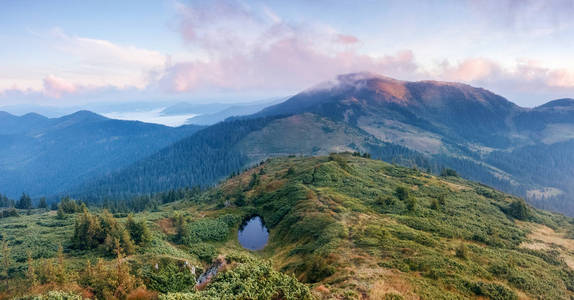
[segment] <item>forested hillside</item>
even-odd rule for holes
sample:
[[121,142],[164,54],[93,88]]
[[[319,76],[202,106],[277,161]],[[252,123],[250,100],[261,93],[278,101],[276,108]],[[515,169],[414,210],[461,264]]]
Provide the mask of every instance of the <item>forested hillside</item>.
[[197,131],[201,126],[187,126],[176,128],[131,121],[112,120],[85,110],[63,117],[50,119],[36,114],[29,114],[19,117],[4,113],[0,114],[0,192],[14,198],[25,192],[34,197],[49,196],[66,191],[84,181],[116,170],[147,156],[172,143]]
[[216,124],[174,144],[145,159],[139,161],[124,169],[94,181],[89,181],[76,189],[71,194],[91,203],[101,203],[107,199],[126,199],[138,195],[196,186],[209,187],[229,176],[270,157],[293,155],[322,155],[339,151],[360,151],[372,153],[373,157],[408,165],[417,165],[427,168],[431,166],[421,154],[401,146],[382,142],[362,130],[310,114],[291,116],[280,116],[252,119],[233,120]]

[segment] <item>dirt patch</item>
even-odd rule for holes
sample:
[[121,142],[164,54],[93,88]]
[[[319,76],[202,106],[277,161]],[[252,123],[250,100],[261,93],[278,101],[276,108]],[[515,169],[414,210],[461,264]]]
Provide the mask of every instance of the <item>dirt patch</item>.
[[387,271],[383,278],[374,282],[370,290],[368,299],[375,300],[382,299],[380,300],[386,299],[386,295],[399,295],[406,299],[420,299],[420,297],[413,293],[413,288],[409,282],[401,277],[397,272],[393,271]]
[[471,188],[467,186],[457,184],[443,180],[441,180],[441,183],[445,184],[446,186],[452,190],[456,191],[471,190]]
[[522,243],[520,246],[524,248],[536,250],[549,250],[554,249],[559,251],[561,256],[570,268],[574,270],[574,240],[566,237],[564,233],[558,232],[547,226],[538,224],[527,224],[529,225],[524,225],[532,231],[528,236],[528,241]]
[[173,221],[171,218],[163,218],[165,219],[160,219],[157,223],[160,228],[162,232],[168,235],[172,235],[176,234],[176,230],[174,226]]

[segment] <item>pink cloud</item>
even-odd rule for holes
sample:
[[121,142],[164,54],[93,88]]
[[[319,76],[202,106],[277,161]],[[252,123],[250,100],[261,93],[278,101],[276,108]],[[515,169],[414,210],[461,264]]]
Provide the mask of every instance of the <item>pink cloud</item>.
[[266,12],[260,12],[233,2],[206,4],[200,7],[182,6],[179,30],[183,39],[189,46],[205,55],[200,59],[176,62],[168,65],[158,77],[159,86],[168,91],[180,93],[208,92],[212,93],[253,91],[270,92],[296,92],[345,73],[370,72],[407,80],[431,79],[462,82],[491,89],[509,97],[525,97],[532,99],[529,95],[544,92],[548,95],[566,96],[574,90],[574,72],[566,69],[550,69],[530,61],[517,61],[514,65],[502,64],[488,57],[472,57],[454,63],[448,62],[436,65],[422,65],[418,63],[414,52],[408,49],[389,54],[375,55],[361,53],[360,41],[355,36],[344,34],[328,26],[318,26],[302,23],[293,24],[278,17],[270,18]]
[[447,63],[443,66],[441,77],[447,80],[469,82],[481,80],[488,78],[500,72],[501,68],[496,62],[483,58],[471,58],[463,61],[456,65],[451,66]]
[[159,80],[160,86],[167,90],[177,92],[186,92],[204,89],[241,90],[250,89],[279,90],[298,90],[328,79],[342,73],[365,71],[379,72],[399,77],[416,72],[413,52],[406,50],[390,55],[375,57],[359,53],[355,48],[344,47],[360,42],[355,36],[340,33],[331,28],[309,24],[294,24],[283,21],[280,17],[270,18],[265,10],[258,12],[234,2],[215,2],[215,4],[200,6],[183,6],[179,8],[181,15],[179,30],[183,39],[189,46],[200,50],[207,55],[207,59],[176,62],[168,66]]
[[43,79],[43,83],[44,91],[45,95],[52,98],[59,98],[66,94],[70,94],[76,92],[77,88],[75,85],[69,82],[64,79],[51,75]]
[[355,44],[359,42],[359,39],[356,37],[352,35],[338,34],[336,37],[336,41],[342,44],[350,45],[351,44]]

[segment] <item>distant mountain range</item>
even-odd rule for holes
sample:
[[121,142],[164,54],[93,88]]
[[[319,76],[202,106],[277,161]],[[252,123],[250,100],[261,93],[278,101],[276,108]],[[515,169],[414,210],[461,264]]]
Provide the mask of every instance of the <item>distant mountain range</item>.
[[536,206],[574,215],[574,99],[559,99],[535,108],[523,108],[487,90],[458,83],[428,81],[408,82],[368,73],[356,73],[338,76],[335,81],[319,85],[251,115],[231,119],[211,126],[171,144],[167,141],[163,149],[130,161],[114,171],[84,182],[72,190],[75,195],[95,200],[107,197],[126,196],[194,185],[210,185],[241,169],[270,157],[293,154],[300,155],[317,155],[343,151],[369,152],[373,157],[405,165],[439,172],[443,168],[451,168],[466,177],[524,197]]
[[50,118],[31,113],[18,117],[5,112],[0,112],[0,192],[16,198],[24,191],[34,196],[52,195],[63,192],[86,180],[107,174],[145,157],[174,142],[197,131],[202,126],[186,126],[175,128],[141,122],[113,120],[88,111],[81,111],[59,118]]
[[166,108],[161,111],[161,115],[168,116],[185,115],[194,114],[195,116],[188,119],[186,124],[205,125],[211,125],[223,121],[228,118],[249,115],[258,112],[271,105],[279,103],[287,99],[285,98],[272,98],[263,100],[251,102],[231,104],[227,103],[196,104],[192,103],[184,102],[177,103]]

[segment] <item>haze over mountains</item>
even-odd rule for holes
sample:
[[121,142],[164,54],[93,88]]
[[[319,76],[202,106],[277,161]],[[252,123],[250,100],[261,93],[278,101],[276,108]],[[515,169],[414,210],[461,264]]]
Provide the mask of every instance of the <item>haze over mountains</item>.
[[[196,128],[179,128],[173,129],[138,123],[142,127],[163,137],[162,142],[149,143],[157,138],[151,133],[131,139],[128,145],[122,145],[126,153],[143,148],[140,154],[114,160],[114,172],[109,167],[86,180],[75,180],[76,187],[66,191],[96,200],[101,198],[154,192],[194,185],[210,185],[241,169],[272,156],[295,154],[316,155],[344,151],[370,152],[373,157],[439,172],[443,167],[453,168],[463,176],[527,198],[532,203],[538,206],[574,215],[574,99],[556,100],[532,109],[520,107],[502,97],[487,90],[463,84],[430,81],[408,82],[368,73],[355,73],[338,76],[335,81],[323,84],[294,96],[281,103],[268,107],[253,115],[230,119],[192,134]],[[11,172],[25,172],[20,167],[12,165]],[[42,122],[29,117],[23,118],[31,123]],[[77,166],[92,165],[78,159]],[[36,191],[48,191],[39,187]]]
[[144,157],[198,130],[200,126],[184,126],[176,128],[133,121],[126,121],[109,119],[88,111],[81,111],[59,118],[49,118],[32,113],[19,117],[4,112],[0,112],[0,185],[2,192],[12,197],[18,197],[23,191],[35,196],[51,196],[65,191],[86,180],[123,167]]

